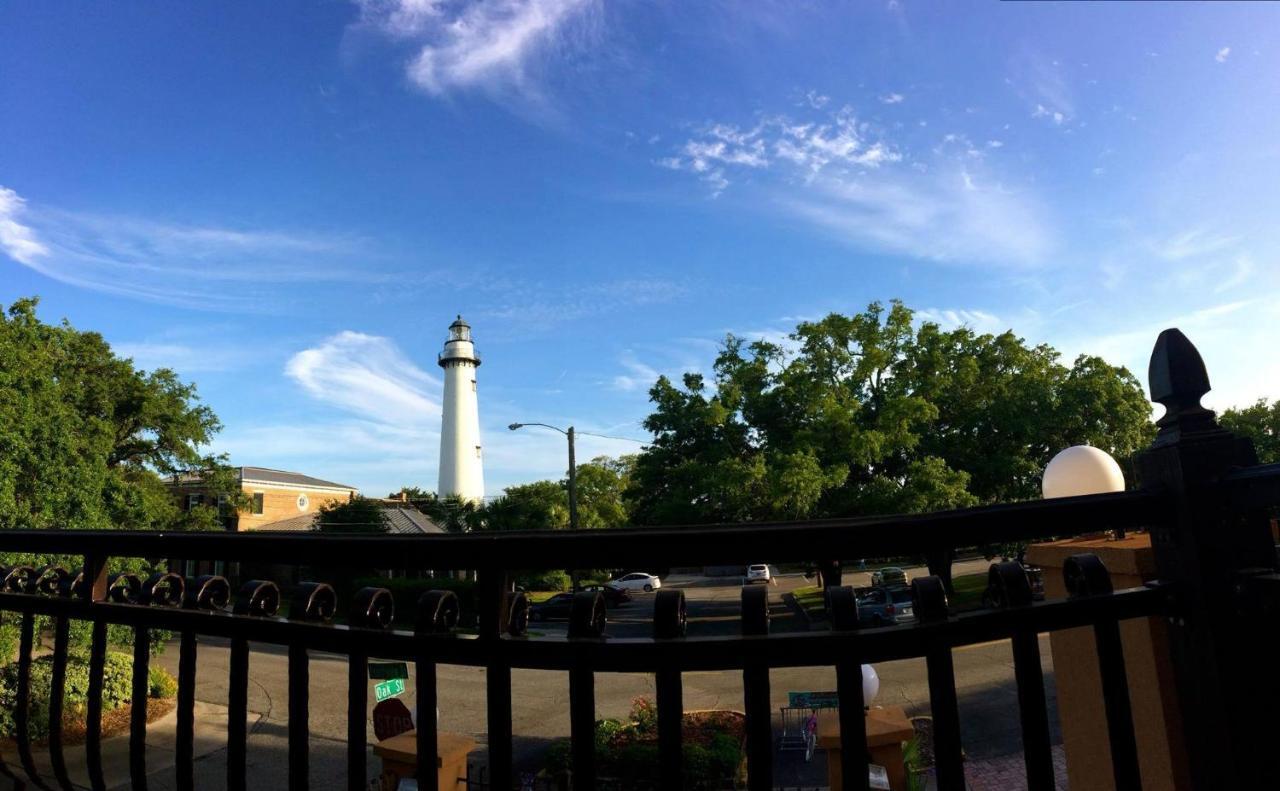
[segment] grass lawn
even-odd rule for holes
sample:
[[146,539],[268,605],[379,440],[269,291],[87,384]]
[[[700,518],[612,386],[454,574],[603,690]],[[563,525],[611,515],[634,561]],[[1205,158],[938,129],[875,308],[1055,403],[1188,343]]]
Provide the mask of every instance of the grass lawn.
[[825,612],[823,592],[819,586],[806,586],[797,588],[792,593],[796,602],[811,619],[825,618]]
[[968,610],[980,607],[983,593],[988,585],[988,572],[983,572],[958,576],[953,578],[954,593],[948,598],[952,610]]
[[562,591],[527,591],[525,594],[530,604],[544,602]]

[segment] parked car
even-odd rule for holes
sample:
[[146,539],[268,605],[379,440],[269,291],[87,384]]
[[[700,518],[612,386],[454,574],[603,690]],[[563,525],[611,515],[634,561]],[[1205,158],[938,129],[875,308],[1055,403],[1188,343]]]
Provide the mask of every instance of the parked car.
[[636,572],[623,575],[605,583],[626,590],[641,590],[648,592],[661,588],[661,580],[655,575],[640,572]]
[[[1043,571],[1039,567],[1029,566],[1024,564],[1023,568],[1026,573],[1033,601],[1043,601],[1045,597],[1045,592],[1043,576]],[[982,595],[982,607],[991,608],[995,606],[996,596],[993,590],[989,585]]]
[[906,574],[904,570],[898,567],[887,566],[871,573],[871,581],[873,587],[884,587],[905,586],[908,582]]
[[626,590],[611,584],[593,584],[579,587],[581,591],[593,592],[598,591],[604,595],[606,605],[611,606],[616,606],[631,601],[631,596]]
[[761,581],[767,584],[771,582],[771,574],[767,564],[752,564],[747,567],[744,581],[748,584]]
[[885,626],[901,624],[914,623],[915,619],[911,589],[905,586],[896,587],[876,587],[857,600],[860,624],[870,626]]
[[544,601],[536,603],[530,605],[528,613],[530,621],[567,620],[570,616],[574,594],[566,592],[557,594]]

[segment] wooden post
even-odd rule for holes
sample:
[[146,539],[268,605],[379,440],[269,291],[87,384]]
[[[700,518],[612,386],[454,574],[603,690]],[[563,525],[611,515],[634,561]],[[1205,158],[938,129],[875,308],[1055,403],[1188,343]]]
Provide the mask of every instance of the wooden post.
[[1216,481],[1231,468],[1258,463],[1251,443],[1218,426],[1214,413],[1200,405],[1200,398],[1211,389],[1200,353],[1178,329],[1168,329],[1159,335],[1150,362],[1149,377],[1152,399],[1167,408],[1153,446],[1139,457],[1138,466],[1142,487],[1164,493],[1171,499],[1171,514],[1150,527],[1159,579],[1175,583],[1177,617],[1170,621],[1170,648],[1193,784],[1197,788],[1280,788],[1280,763],[1274,759],[1274,745],[1280,741],[1280,719],[1274,710],[1278,689],[1269,650],[1263,648],[1268,625],[1247,617],[1242,611],[1239,591],[1246,574],[1275,567],[1275,548],[1265,513],[1232,514]]

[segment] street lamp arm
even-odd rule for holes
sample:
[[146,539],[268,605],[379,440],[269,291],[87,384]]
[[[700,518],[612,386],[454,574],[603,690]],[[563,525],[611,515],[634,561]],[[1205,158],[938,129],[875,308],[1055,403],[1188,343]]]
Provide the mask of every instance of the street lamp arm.
[[528,423],[513,423],[508,426],[509,430],[515,431],[522,427],[535,426],[545,427],[566,435],[569,433],[567,430],[548,424],[536,422],[530,422]]

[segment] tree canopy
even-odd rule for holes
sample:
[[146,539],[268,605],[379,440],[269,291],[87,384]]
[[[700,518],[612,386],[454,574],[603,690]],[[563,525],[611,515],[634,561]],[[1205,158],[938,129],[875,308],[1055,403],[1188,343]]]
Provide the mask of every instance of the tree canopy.
[[389,529],[386,515],[378,501],[362,497],[355,497],[347,501],[337,501],[326,503],[320,507],[314,518],[313,529],[322,532],[345,533],[386,533]]
[[965,326],[949,331],[931,322],[916,323],[911,311],[896,300],[887,307],[875,302],[856,316],[834,315],[799,325],[785,344],[727,336],[709,377],[687,373],[679,385],[661,376],[649,393],[655,409],[644,424],[655,440],[636,460],[627,492],[633,522],[644,524],[793,519],[932,510],[1035,497],[1042,469],[1056,451],[1073,444],[1091,444],[1124,458],[1148,443],[1153,433],[1149,404],[1136,377],[1091,355],[1079,357],[1068,367],[1049,345],[1030,346],[1011,332],[982,335]]
[[219,526],[217,507],[203,505],[184,512],[165,485],[164,476],[195,473],[205,478],[206,489],[235,499],[239,494],[233,475],[222,459],[202,451],[222,425],[211,409],[200,402],[194,385],[182,382],[172,370],[140,371],[128,359],[117,357],[99,333],[78,331],[69,324],[48,325],[36,316],[36,299],[21,299],[0,312],[0,528],[87,528],[160,529],[213,528]]
[[1280,400],[1270,403],[1264,398],[1247,407],[1227,409],[1221,415],[1220,422],[1224,427],[1253,441],[1260,463],[1267,464],[1280,462]]

